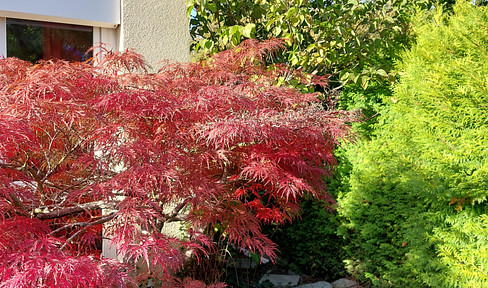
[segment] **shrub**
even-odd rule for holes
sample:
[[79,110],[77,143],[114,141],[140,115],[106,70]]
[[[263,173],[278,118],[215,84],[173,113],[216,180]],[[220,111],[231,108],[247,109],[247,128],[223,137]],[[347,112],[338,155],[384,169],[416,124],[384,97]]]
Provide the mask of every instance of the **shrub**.
[[417,43],[403,55],[401,82],[390,99],[386,98],[388,106],[379,120],[373,141],[358,144],[357,149],[349,149],[348,156],[353,165],[349,184],[351,188],[340,197],[340,213],[345,219],[341,232],[350,241],[347,247],[350,271],[379,287],[486,287],[488,283],[487,265],[488,261],[488,230],[486,212],[488,165],[488,114],[486,109],[488,104],[487,82],[488,68],[488,9],[461,1],[454,8],[454,15],[445,19],[439,12],[417,26]]
[[335,211],[327,210],[325,203],[315,200],[310,199],[302,204],[303,212],[300,219],[298,219],[291,224],[283,227],[278,227],[271,238],[278,245],[281,256],[287,264],[293,271],[317,278],[323,278],[328,281],[332,281],[344,276],[344,271],[342,247],[344,244],[341,238],[336,235],[336,229],[339,224],[339,220]]

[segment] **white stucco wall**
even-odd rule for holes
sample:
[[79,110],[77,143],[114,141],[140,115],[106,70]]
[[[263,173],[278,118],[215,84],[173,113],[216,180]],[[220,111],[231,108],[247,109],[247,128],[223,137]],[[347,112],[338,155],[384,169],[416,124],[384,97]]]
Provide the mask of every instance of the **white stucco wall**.
[[190,38],[189,33],[189,21],[186,16],[186,0],[86,0],[82,3],[70,0],[0,0],[0,55],[6,55],[5,17],[42,21],[65,23],[91,26],[95,27],[94,32],[94,43],[103,42],[113,49],[122,51],[131,47],[144,56],[149,64],[158,69],[158,63],[167,59],[182,62],[188,62]]
[[[119,37],[119,52],[128,48],[135,49],[136,52],[143,55],[148,64],[152,66],[155,73],[161,66],[159,63],[165,60],[171,60],[179,62],[190,62],[190,57],[189,46],[190,48],[189,20],[186,15],[186,0],[121,0],[121,24],[118,29]],[[181,237],[181,225],[178,222],[165,224],[164,232],[167,236],[176,237]]]
[[189,29],[189,21],[186,15],[186,0],[122,0],[121,7],[121,21],[119,50],[124,50],[127,48],[133,48],[138,53],[143,55],[149,64],[155,68],[158,68],[158,63],[167,59],[182,62],[189,62],[189,46],[190,42]]

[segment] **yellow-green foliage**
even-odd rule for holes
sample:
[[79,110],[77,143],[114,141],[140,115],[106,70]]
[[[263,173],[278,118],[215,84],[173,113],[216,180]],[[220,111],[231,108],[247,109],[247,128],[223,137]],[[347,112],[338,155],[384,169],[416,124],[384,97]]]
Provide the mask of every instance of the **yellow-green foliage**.
[[350,240],[348,269],[372,281],[374,286],[389,287],[488,287],[488,207],[487,203],[488,187],[488,9],[460,1],[454,8],[454,15],[447,19],[439,15],[433,16],[417,25],[417,44],[404,54],[401,65],[402,77],[381,118],[373,141],[356,145],[356,149],[349,149],[349,158],[353,163],[348,192],[343,194],[339,202],[345,220],[341,232]]

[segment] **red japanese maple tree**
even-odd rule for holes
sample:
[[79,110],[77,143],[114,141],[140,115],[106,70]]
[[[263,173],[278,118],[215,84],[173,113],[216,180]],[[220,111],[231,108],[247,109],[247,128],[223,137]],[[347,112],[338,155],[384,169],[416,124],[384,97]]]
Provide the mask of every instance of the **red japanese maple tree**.
[[[124,287],[138,280],[131,275],[135,261],[142,260],[164,272],[158,276],[165,278],[182,265],[186,251],[211,249],[212,242],[202,232],[209,227],[218,227],[227,241],[236,245],[274,258],[276,246],[260,231],[262,222],[284,222],[292,219],[297,213],[301,196],[308,194],[327,198],[323,181],[334,163],[333,151],[338,139],[346,133],[347,114],[339,111],[325,111],[315,94],[304,94],[286,85],[277,86],[277,78],[309,81],[309,77],[285,67],[266,67],[265,60],[282,45],[278,40],[264,42],[247,41],[236,49],[218,54],[205,62],[189,64],[168,64],[156,74],[147,73],[141,56],[129,51],[125,53],[107,53],[97,65],[51,61],[34,65],[17,59],[0,59],[0,287]],[[100,257],[96,252],[103,228],[103,236],[110,238],[125,262]],[[176,239],[164,235],[164,224],[182,220],[189,229],[187,239]],[[319,79],[318,84],[325,84],[325,79]]]

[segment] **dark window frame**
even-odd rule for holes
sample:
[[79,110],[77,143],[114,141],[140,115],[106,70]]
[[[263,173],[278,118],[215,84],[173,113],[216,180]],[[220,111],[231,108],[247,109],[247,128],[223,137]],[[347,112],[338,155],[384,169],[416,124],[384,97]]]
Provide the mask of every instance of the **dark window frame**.
[[87,52],[93,45],[94,28],[91,26],[87,26],[59,23],[28,20],[13,18],[6,18],[7,57],[15,57],[35,63],[39,60],[61,59],[73,62],[80,61],[86,61],[92,58],[92,52]]

